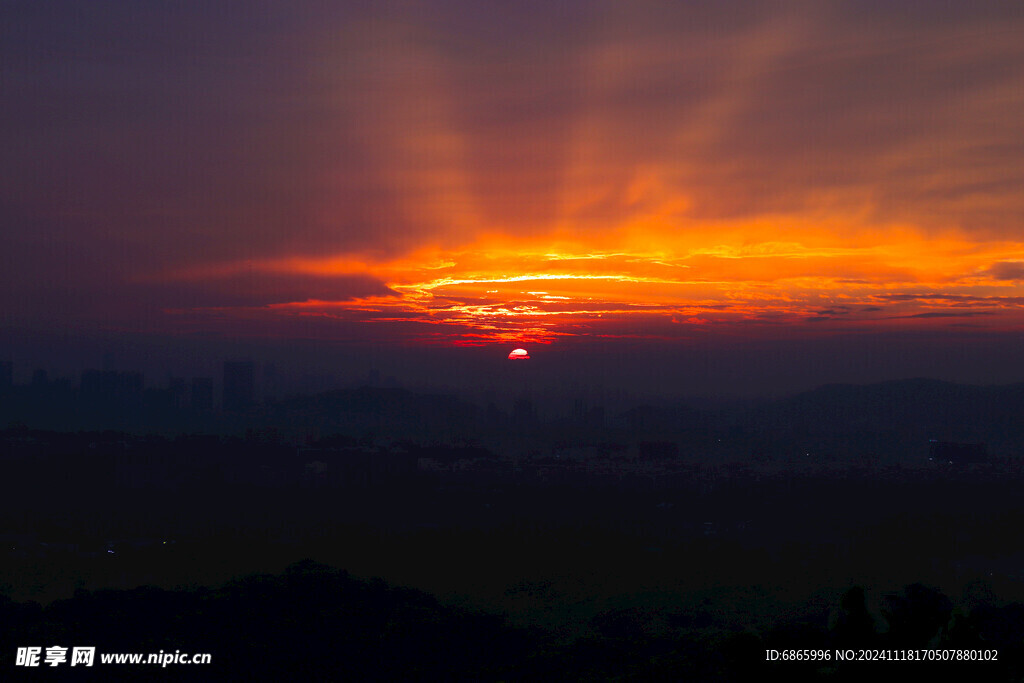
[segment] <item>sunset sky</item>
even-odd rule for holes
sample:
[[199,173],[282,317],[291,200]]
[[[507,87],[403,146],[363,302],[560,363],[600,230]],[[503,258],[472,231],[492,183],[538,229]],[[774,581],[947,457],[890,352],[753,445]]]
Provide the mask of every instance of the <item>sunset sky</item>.
[[500,359],[521,344],[539,361],[546,350],[600,360],[605,349],[621,360],[656,348],[662,365],[677,352],[715,357],[703,380],[714,386],[716,368],[743,385],[738,366],[780,362],[779,377],[800,374],[800,383],[854,379],[857,368],[828,360],[854,352],[871,359],[868,379],[918,374],[975,381],[1024,381],[1024,346],[1014,358],[1024,326],[1024,6],[1019,2],[862,1],[766,2],[175,2],[12,2],[0,8],[0,300],[1,352],[16,356],[30,334],[103,339],[135,335],[172,347],[197,338],[302,345],[389,357],[471,347]]

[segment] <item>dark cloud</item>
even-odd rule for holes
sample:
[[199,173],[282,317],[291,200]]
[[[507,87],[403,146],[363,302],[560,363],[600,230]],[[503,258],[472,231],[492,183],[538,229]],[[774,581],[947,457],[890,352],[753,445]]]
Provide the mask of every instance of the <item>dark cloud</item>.
[[902,316],[890,316],[890,319],[897,319],[918,318],[922,319],[935,318],[950,318],[994,315],[995,311],[984,311],[973,310],[969,311],[933,311],[921,313]]
[[928,293],[908,294],[898,294],[876,295],[876,298],[896,302],[918,302],[922,303],[935,302],[948,302],[948,305],[957,307],[968,306],[991,306],[995,305],[1010,306],[1019,306],[1024,305],[1024,297],[1016,296],[984,296],[936,293]]
[[1017,261],[995,262],[991,267],[987,269],[986,273],[996,280],[1005,280],[1009,281],[1024,280],[1024,262]]
[[933,293],[907,293],[876,295],[876,298],[891,301],[899,301],[903,302],[916,301],[941,300],[948,301],[981,301],[985,299],[971,295],[948,294],[935,292]]
[[13,323],[41,325],[46,328],[74,328],[80,325],[158,325],[158,319],[165,310],[237,307],[255,307],[312,300],[343,301],[370,296],[392,297],[398,295],[378,280],[364,275],[322,276],[252,272],[201,280],[166,281],[153,277],[140,277],[117,267],[107,268],[102,258],[94,254],[80,261],[59,248],[39,254],[50,259],[54,267],[32,278],[31,263],[4,270],[0,275],[0,307]]
[[373,278],[362,276],[347,276],[325,277],[255,273],[250,275],[237,275],[203,282],[135,284],[133,290],[152,305],[165,308],[240,307],[261,306],[314,300],[318,301],[337,302],[372,296],[398,296],[398,294]]

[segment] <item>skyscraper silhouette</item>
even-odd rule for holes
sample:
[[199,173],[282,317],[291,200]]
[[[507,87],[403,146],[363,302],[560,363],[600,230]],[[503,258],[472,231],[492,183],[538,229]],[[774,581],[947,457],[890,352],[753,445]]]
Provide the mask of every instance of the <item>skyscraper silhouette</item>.
[[201,412],[210,412],[213,408],[213,379],[209,377],[193,377],[191,384],[191,407],[194,411]]
[[254,404],[254,363],[250,361],[225,361],[223,368],[223,408],[228,411],[242,410]]

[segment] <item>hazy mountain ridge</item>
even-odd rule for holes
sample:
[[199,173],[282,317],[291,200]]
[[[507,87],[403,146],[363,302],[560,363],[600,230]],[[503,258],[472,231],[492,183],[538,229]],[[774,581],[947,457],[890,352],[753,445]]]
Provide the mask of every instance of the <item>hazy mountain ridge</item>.
[[918,461],[927,454],[927,443],[934,440],[987,444],[996,457],[1017,457],[1024,436],[1024,384],[985,386],[960,384],[920,378],[860,385],[832,384],[744,409],[720,412],[721,422],[775,443],[800,442],[852,456]]

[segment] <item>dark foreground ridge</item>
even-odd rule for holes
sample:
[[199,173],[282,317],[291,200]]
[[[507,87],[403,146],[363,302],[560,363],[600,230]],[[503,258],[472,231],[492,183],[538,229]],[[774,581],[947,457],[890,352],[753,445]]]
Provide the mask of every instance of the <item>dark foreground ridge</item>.
[[[167,668],[175,677],[188,679],[289,680],[687,680],[743,681],[774,672],[787,680],[861,680],[871,667],[912,666],[914,673],[968,671],[979,680],[1017,680],[1024,671],[1024,605],[978,605],[967,611],[936,590],[917,583],[885,596],[880,617],[869,612],[863,588],[851,587],[828,612],[813,609],[781,619],[768,629],[714,632],[702,627],[700,615],[688,609],[661,616],[670,626],[659,635],[651,635],[652,614],[628,608],[607,611],[592,618],[590,636],[568,640],[551,631],[512,627],[500,616],[446,607],[422,591],[392,587],[380,580],[361,581],[338,569],[307,560],[289,566],[283,573],[250,575],[216,588],[165,590],[149,586],[126,590],[79,591],[74,597],[42,607],[36,603],[0,602],[0,659],[6,675],[40,670],[12,666],[15,649],[31,645],[96,646],[98,659],[92,668],[75,668],[74,673],[88,680],[147,678],[158,666],[150,664],[100,664],[100,653],[159,652],[211,653],[210,665],[171,664]],[[999,652],[995,662],[835,662],[836,648],[896,650],[911,648],[981,649]],[[834,655],[824,662],[767,662],[765,651],[793,649],[828,651]],[[66,662],[59,673],[71,673]]]

